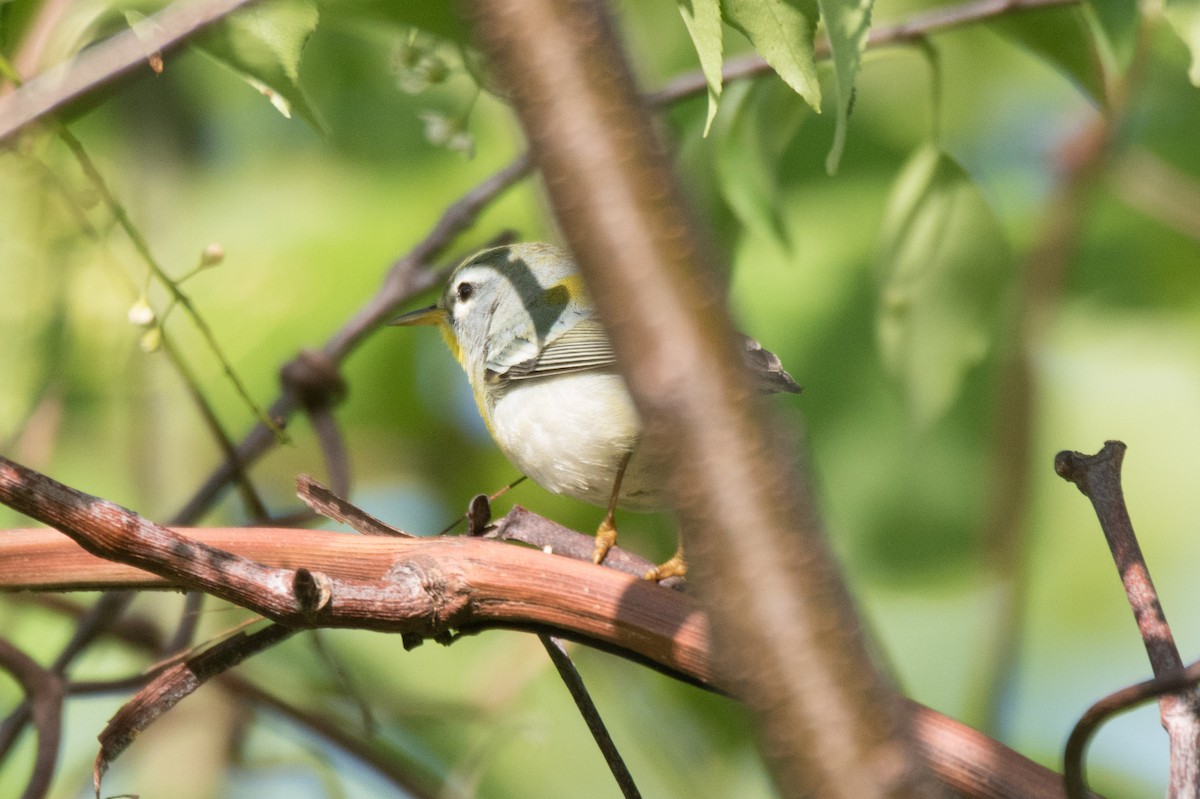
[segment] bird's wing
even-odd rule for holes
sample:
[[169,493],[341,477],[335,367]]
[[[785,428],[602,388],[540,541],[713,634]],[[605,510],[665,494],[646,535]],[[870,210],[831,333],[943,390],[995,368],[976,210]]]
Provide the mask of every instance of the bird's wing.
[[[577,372],[613,368],[616,360],[608,337],[598,319],[593,315],[568,324],[556,323],[551,329],[549,337],[540,350],[536,341],[526,337],[513,338],[502,348],[489,357],[486,366],[486,378],[492,381],[529,379]],[[802,389],[783,367],[778,357],[749,336],[740,333],[742,359],[754,379],[757,390],[766,393],[784,392],[799,393]]]
[[603,327],[594,316],[580,320],[551,338],[538,350],[536,343],[528,340],[514,341],[486,365],[490,379],[529,379],[576,372],[610,368],[615,364],[615,356]]

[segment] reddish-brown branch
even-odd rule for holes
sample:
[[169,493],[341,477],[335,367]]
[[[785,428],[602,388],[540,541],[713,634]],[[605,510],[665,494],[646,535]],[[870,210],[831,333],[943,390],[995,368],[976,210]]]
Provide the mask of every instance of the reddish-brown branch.
[[[698,610],[690,604],[661,604],[654,600],[665,589],[618,572],[538,551],[474,538],[396,539],[296,530],[224,530],[182,531],[158,526],[117,505],[83,494],[0,457],[0,502],[59,529],[96,556],[126,564],[105,578],[141,586],[172,584],[205,591],[292,626],[361,627],[441,639],[472,626],[546,626],[583,640],[595,640],[653,662],[677,662],[682,673],[702,682],[712,682],[707,659],[707,629]],[[49,584],[44,578],[67,563],[46,558],[48,543],[46,531],[9,531],[1,542],[8,551],[0,561],[5,587],[67,588],[65,583]],[[301,587],[320,588],[321,602],[305,605]]]
[[[301,568],[326,576],[332,583],[332,601],[315,620],[288,619],[298,626],[354,627],[440,637],[452,632],[491,627],[547,628],[577,640],[589,641],[655,662],[696,682],[711,683],[706,624],[693,599],[615,570],[502,542],[463,537],[401,539],[283,528],[173,528],[169,531],[194,547],[223,550],[225,562],[235,559],[258,563],[264,574]],[[213,579],[203,562],[181,569],[173,562],[150,564],[145,557],[120,556],[124,564],[91,555],[51,529],[15,529],[0,535],[0,590],[68,590],[199,588]],[[237,603],[269,617],[276,613],[274,601],[260,601],[252,595]],[[678,602],[661,602],[661,594],[680,597]],[[232,598],[234,591],[219,591],[213,595]],[[136,559],[147,568],[129,564]]]
[[[248,573],[276,581],[278,573],[318,575],[329,591],[328,601],[284,619],[294,626],[358,627],[433,638],[500,627],[552,632],[621,653],[701,685],[722,689],[712,670],[707,618],[691,597],[606,568],[537,550],[478,538],[396,538],[289,529],[162,529],[115,505],[81,494],[0,458],[0,502],[70,528],[67,532],[123,563],[101,559],[57,531],[41,529],[8,530],[0,534],[0,590],[66,590],[108,588],[204,588],[227,581],[214,595],[249,598],[243,606],[269,616],[273,611],[275,590],[269,585],[246,591]],[[1060,797],[1059,777],[1001,745],[929,709],[916,705],[916,733],[933,770],[948,784],[972,797]],[[219,552],[220,564],[251,564],[254,571],[212,569],[208,557],[178,559],[183,552]],[[107,539],[120,540],[129,550],[110,550]],[[103,513],[86,512],[93,505],[105,508]]]
[[227,671],[246,659],[287,639],[295,631],[277,624],[271,624],[252,633],[240,632],[207,650],[165,668],[139,690],[133,699],[125,703],[111,719],[98,737],[100,748],[94,763],[93,777],[96,799],[101,797],[101,779],[111,763],[152,723],[209,680]]
[[[185,529],[179,533],[283,569],[303,563],[336,579],[382,579],[399,554],[395,546],[424,563],[428,574],[455,573],[467,581],[487,572],[507,570],[515,563],[506,556],[515,555],[524,575],[472,586],[471,591],[487,610],[466,621],[462,629],[481,630],[490,627],[549,630],[628,655],[633,654],[632,642],[660,642],[642,647],[659,668],[713,688],[705,618],[691,598],[597,566],[512,545],[473,539],[394,539],[319,531],[265,528]],[[929,709],[915,705],[915,732],[932,769],[946,785],[968,796],[1001,799],[1062,797],[1061,777],[969,727]],[[99,588],[176,588],[180,586],[135,567],[111,562],[88,553],[64,535],[49,529],[19,529],[0,532],[0,590],[89,590]],[[372,619],[372,628],[398,632],[426,625],[426,620],[403,619],[400,611],[391,625],[385,618]],[[642,589],[629,595],[596,593],[612,581],[617,585]],[[621,614],[622,620],[596,621],[594,614]],[[434,581],[426,587],[431,592],[445,591],[445,584]],[[481,569],[476,559],[495,559],[491,568]],[[407,613],[424,612],[410,603]]]
[[[1047,799],[1065,796],[1062,777],[1024,757],[988,736],[954,719],[914,703],[914,733],[924,754],[937,777],[943,784],[962,796],[992,799]],[[1087,797],[1096,797],[1088,792]]]

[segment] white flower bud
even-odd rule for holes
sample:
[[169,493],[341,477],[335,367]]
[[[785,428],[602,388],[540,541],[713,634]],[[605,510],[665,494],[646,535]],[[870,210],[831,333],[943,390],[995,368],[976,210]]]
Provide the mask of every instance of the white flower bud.
[[141,327],[148,327],[154,323],[156,319],[156,315],[153,309],[149,304],[145,295],[141,295],[137,300],[128,310],[127,317],[130,324]]

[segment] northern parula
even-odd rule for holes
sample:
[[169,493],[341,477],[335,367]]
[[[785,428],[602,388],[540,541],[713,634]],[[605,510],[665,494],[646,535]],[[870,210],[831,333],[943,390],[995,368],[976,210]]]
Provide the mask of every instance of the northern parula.
[[[392,325],[436,325],[466,373],[483,420],[500,449],[519,470],[547,490],[608,508],[598,531],[593,560],[600,564],[615,541],[614,507],[640,511],[661,510],[667,506],[665,481],[655,454],[638,449],[642,426],[623,379],[615,367],[615,356],[572,257],[561,248],[545,243],[523,243],[490,248],[469,258],[454,270],[437,304],[394,318]],[[800,392],[800,387],[782,367],[778,358],[747,337],[743,337],[745,359],[760,389],[767,392]],[[681,551],[675,557],[645,576],[655,580],[686,571]]]

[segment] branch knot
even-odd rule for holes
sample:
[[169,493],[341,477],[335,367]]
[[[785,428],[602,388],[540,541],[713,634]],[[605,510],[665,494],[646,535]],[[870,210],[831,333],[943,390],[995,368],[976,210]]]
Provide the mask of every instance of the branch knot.
[[291,392],[303,408],[309,412],[324,410],[340,403],[347,395],[347,386],[338,370],[337,363],[323,352],[316,350],[301,350],[293,360],[283,366],[280,371],[280,380],[285,389]]

